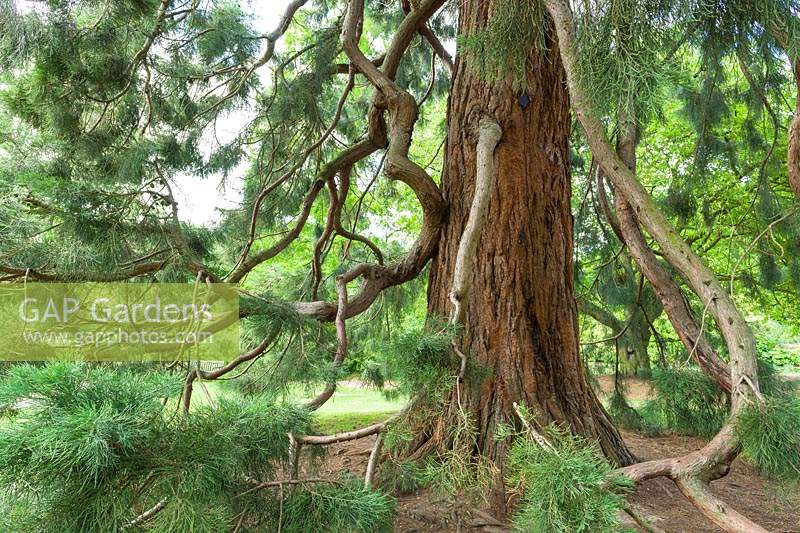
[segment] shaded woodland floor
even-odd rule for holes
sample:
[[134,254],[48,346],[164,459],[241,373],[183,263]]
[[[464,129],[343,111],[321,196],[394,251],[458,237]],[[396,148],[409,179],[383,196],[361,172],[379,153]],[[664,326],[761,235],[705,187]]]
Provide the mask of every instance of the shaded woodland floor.
[[[783,486],[762,478],[754,468],[741,460],[736,460],[728,476],[712,483],[712,491],[750,518],[775,533],[800,532],[800,488]],[[442,498],[428,490],[420,490],[415,493],[399,497],[398,517],[395,522],[395,531],[400,533],[473,531],[489,533],[511,531],[508,526],[492,518],[490,510],[476,506],[457,505]],[[658,519],[657,525],[670,533],[696,532],[701,533],[721,531],[699,513],[680,493],[672,482],[661,479],[646,482],[638,488],[631,501],[644,508]],[[702,446],[703,440],[691,437],[671,436],[650,438],[625,431],[624,438],[636,455],[643,459],[653,459],[686,453]],[[341,469],[350,470],[355,476],[362,476],[373,441],[373,437],[352,443],[332,446],[321,468],[321,474],[334,476]],[[634,531],[641,531],[631,522],[626,524]]]
[[[732,466],[731,471],[725,478],[712,482],[712,491],[744,514],[772,532],[779,533],[800,532],[800,487],[781,484],[761,477],[756,469],[739,458]],[[421,490],[411,494],[399,496],[398,516],[395,522],[395,531],[400,533],[473,531],[478,532],[510,532],[509,526],[491,517],[491,510],[478,506],[452,503],[429,490]],[[665,479],[647,481],[639,487],[630,500],[648,511],[657,521],[656,525],[671,533],[701,533],[721,531],[698,512],[680,493],[673,483]],[[701,447],[705,443],[702,439],[675,435],[648,437],[631,432],[623,432],[624,439],[635,454],[642,459],[654,459],[683,454]],[[331,446],[320,468],[319,474],[332,476],[346,469],[362,478],[374,437],[354,442]],[[647,383],[636,378],[627,380],[626,387],[632,400],[645,399],[650,393]],[[609,377],[601,377],[599,383],[601,390],[610,390],[612,383]],[[625,524],[633,531],[641,531],[632,521]]]

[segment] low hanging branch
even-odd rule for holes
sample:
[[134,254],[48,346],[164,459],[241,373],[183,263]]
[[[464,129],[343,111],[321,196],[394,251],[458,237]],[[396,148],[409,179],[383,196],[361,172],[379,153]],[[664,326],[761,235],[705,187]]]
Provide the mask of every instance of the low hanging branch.
[[[559,43],[559,51],[563,63],[572,104],[590,147],[602,170],[612,181],[618,194],[622,195],[633,207],[636,217],[659,245],[667,261],[679,271],[710,311],[721,331],[730,352],[732,419],[748,404],[759,401],[755,339],[744,318],[712,272],[704,265],[656,206],[653,200],[609,142],[602,123],[594,113],[577,76],[577,48],[575,23],[569,3],[565,0],[545,0],[545,5],[553,20]],[[739,452],[739,443],[730,420],[704,448],[685,456],[636,464],[617,471],[638,482],[649,477],[666,476],[674,480],[681,490],[704,515],[726,531],[748,533],[766,531],[720,501],[708,491],[708,482],[727,474],[730,463]]]
[[361,276],[368,267],[365,263],[342,275],[337,277],[336,282],[338,294],[338,298],[337,315],[335,321],[337,340],[337,348],[333,363],[332,375],[323,391],[306,405],[307,409],[312,411],[317,409],[326,403],[334,393],[337,385],[338,372],[346,356],[348,339],[347,340],[346,321],[345,316],[347,311],[348,303],[347,283]]
[[[728,392],[732,391],[729,366],[715,351],[692,315],[680,288],[666,269],[659,261],[646,241],[631,206],[621,194],[617,193],[614,200],[616,218],[610,211],[606,198],[603,175],[598,173],[598,194],[601,205],[609,220],[615,220],[612,226],[618,237],[627,247],[628,251],[662,303],[666,315],[684,346],[703,370],[722,388]],[[630,159],[625,162],[633,168]]]
[[[383,173],[389,178],[406,184],[414,193],[422,209],[422,228],[416,241],[402,260],[386,265],[370,265],[360,270],[363,281],[360,291],[350,300],[344,318],[351,318],[368,309],[384,289],[401,284],[414,278],[420,273],[435,252],[440,236],[440,229],[444,216],[444,201],[437,185],[424,169],[409,159],[409,151],[415,124],[418,117],[418,107],[413,96],[398,86],[394,80],[401,60],[417,31],[443,4],[445,0],[429,0],[422,2],[406,16],[396,32],[380,68],[367,58],[359,48],[360,30],[364,7],[364,0],[353,0],[349,5],[341,36],[342,46],[353,66],[366,77],[376,90],[373,106],[370,112],[370,139],[380,135],[386,140],[386,130],[382,115],[387,110],[389,117],[389,132]],[[300,315],[309,316],[321,321],[334,321],[338,312],[336,303],[326,301],[294,302],[294,309]]]
[[198,378],[204,380],[215,380],[232,371],[243,363],[254,360],[265,353],[272,343],[274,336],[271,336],[261,341],[257,346],[248,352],[240,355],[225,365],[218,369],[213,371],[207,372],[200,369],[195,369],[189,372],[186,377],[182,397],[182,409],[184,414],[188,414],[190,409],[194,383]]
[[[744,318],[712,272],[697,256],[671,225],[633,173],[619,157],[607,138],[602,123],[594,114],[576,76],[575,26],[569,5],[562,0],[546,0],[546,6],[554,21],[560,44],[559,48],[566,74],[572,103],[592,151],[605,173],[613,182],[617,191],[623,195],[633,206],[637,218],[659,245],[667,261],[677,269],[705,304],[711,303],[708,309],[717,323],[728,346],[731,358],[732,380],[735,390],[744,374],[757,386],[757,372],[755,339]],[[741,389],[734,396],[733,407],[736,414],[750,398],[755,399],[757,390]]]

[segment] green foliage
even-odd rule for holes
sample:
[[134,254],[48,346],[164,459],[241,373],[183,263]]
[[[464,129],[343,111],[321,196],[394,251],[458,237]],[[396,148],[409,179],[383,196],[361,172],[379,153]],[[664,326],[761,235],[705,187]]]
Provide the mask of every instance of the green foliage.
[[381,464],[377,479],[380,486],[391,493],[401,495],[405,495],[413,493],[425,485],[425,468],[415,461],[394,461],[390,460]]
[[452,342],[457,330],[452,327],[435,322],[427,330],[403,332],[385,350],[376,355],[376,359],[366,365],[367,370],[361,377],[369,378],[374,385],[379,386],[391,381],[394,386],[384,392],[390,396],[415,394],[437,400],[453,385],[454,376],[460,361],[453,351]]
[[532,440],[520,437],[514,441],[507,462],[507,484],[521,495],[519,506],[511,520],[516,531],[541,531],[587,533],[614,532],[621,531],[618,522],[618,514],[623,504],[624,494],[634,486],[627,477],[612,475],[613,469],[595,445],[558,428],[552,428],[545,434],[554,449],[545,449]]
[[648,435],[654,435],[660,433],[660,428],[654,425],[633,407],[629,404],[625,396],[624,391],[615,390],[610,397],[608,407],[608,411],[616,425],[624,429],[636,431]]
[[486,26],[467,35],[460,36],[458,43],[468,65],[490,84],[509,79],[514,91],[519,92],[525,90],[529,84],[529,77],[535,68],[535,53],[545,49],[545,35],[546,27],[544,6],[540,1],[520,0],[502,0],[497,3],[494,11]]
[[265,488],[254,508],[252,497],[238,496],[252,486],[250,479],[271,480],[290,464],[287,431],[299,435],[310,432],[309,414],[302,409],[257,397],[245,400],[222,397],[212,406],[197,406],[188,417],[175,416],[176,398],[181,389],[179,377],[140,369],[58,363],[41,366],[21,365],[12,367],[0,384],[0,402],[16,404],[17,409],[6,414],[0,426],[0,491],[5,519],[12,531],[105,531],[122,529],[140,513],[163,500],[164,508],[143,524],[155,531],[229,531],[239,518],[254,525],[267,514],[277,515],[282,507],[286,531],[385,531],[393,513],[393,502],[384,495],[350,483],[342,487],[304,487],[284,493]]
[[765,402],[748,405],[737,417],[735,427],[736,433],[741,442],[743,456],[758,466],[766,475],[783,480],[800,480],[800,402],[795,398],[789,397],[777,398],[768,396]]
[[[594,8],[591,14],[582,15],[580,7],[576,19],[578,23],[577,37],[581,52],[577,57],[578,78],[596,109],[605,115],[615,109],[642,119],[656,110],[663,95],[663,86],[671,75],[663,56],[668,33],[663,18],[675,4],[659,0],[601,0],[585,4]],[[681,24],[680,17],[672,23]]]
[[[392,527],[395,510],[395,501],[381,492],[365,489],[362,483],[356,479],[341,485],[323,485],[303,488],[292,492],[283,503],[283,519],[280,530],[289,533],[315,533],[320,532],[341,533],[352,532],[367,533],[392,531]],[[277,519],[268,523],[277,524]]]
[[685,366],[674,368],[657,368],[653,370],[652,380],[656,393],[656,397],[648,401],[640,413],[651,427],[660,427],[683,434],[710,437],[716,433],[725,421],[729,411],[727,395],[713,381],[697,368]]
[[760,359],[767,361],[777,368],[800,368],[800,351],[794,349],[790,349],[785,346],[787,338],[791,338],[790,334],[785,328],[781,327],[772,321],[759,329],[756,338],[756,343],[759,356]]
[[758,358],[758,368],[759,386],[761,391],[764,395],[779,398],[783,398],[790,397],[796,393],[797,388],[795,383],[789,380],[780,372],[780,368],[773,364],[770,360]]
[[448,498],[465,497],[485,500],[497,474],[497,467],[490,459],[475,452],[477,445],[476,437],[478,433],[473,416],[467,411],[455,405],[451,405],[443,410],[456,418],[446,427],[442,445],[426,459],[420,478],[421,484]]

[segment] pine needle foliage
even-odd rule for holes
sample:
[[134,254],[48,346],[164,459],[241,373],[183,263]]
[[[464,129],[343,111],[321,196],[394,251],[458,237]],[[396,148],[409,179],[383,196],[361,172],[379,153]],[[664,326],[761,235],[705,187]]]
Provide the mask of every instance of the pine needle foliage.
[[304,487],[291,493],[283,505],[284,518],[280,530],[289,533],[306,533],[329,532],[333,533],[358,532],[368,533],[375,532],[391,532],[395,510],[395,501],[381,492],[366,489],[361,481],[353,479],[342,485],[323,485],[312,487]]
[[537,0],[502,0],[496,4],[496,8],[486,26],[470,34],[459,38],[458,45],[468,65],[482,78],[488,83],[493,84],[505,80],[510,80],[513,91],[520,92],[528,87],[530,73],[535,66],[532,59],[534,53],[545,49],[545,31],[547,26],[543,4]]
[[728,396],[708,377],[695,367],[681,367],[677,368],[657,368],[653,370],[652,380],[657,396],[645,404],[641,413],[650,426],[658,426],[682,434],[704,437],[711,437],[719,430],[728,416]]
[[457,413],[458,415],[454,422],[447,427],[438,451],[427,459],[420,477],[421,484],[432,488],[436,492],[450,499],[465,497],[475,500],[486,499],[497,473],[497,468],[489,458],[475,453],[477,446],[476,436],[478,433],[474,415],[453,403],[445,407],[446,412]]
[[546,449],[530,439],[520,437],[515,440],[508,457],[506,482],[520,495],[520,503],[512,518],[513,527],[517,531],[587,532],[598,533],[621,531],[617,517],[624,501],[624,494],[632,489],[633,483],[626,477],[613,475],[613,468],[605,459],[596,445],[559,428],[550,428],[545,435],[554,448]]
[[453,353],[452,342],[457,330],[438,321],[432,322],[428,329],[403,332],[383,351],[377,354],[374,359],[366,364],[367,371],[361,376],[368,379],[375,385],[379,387],[391,380],[395,387],[383,390],[388,396],[409,395],[416,395],[437,401],[452,387],[455,373],[460,362],[457,356]]
[[393,512],[393,502],[382,494],[354,486],[304,487],[282,492],[270,488],[259,491],[258,506],[254,506],[253,497],[239,497],[256,481],[276,479],[289,465],[288,431],[301,436],[311,431],[310,415],[303,409],[259,397],[245,399],[222,397],[212,406],[198,406],[186,417],[176,415],[175,405],[182,386],[178,376],[122,366],[57,363],[37,366],[19,365],[11,368],[0,384],[0,403],[16,406],[5,414],[0,425],[0,499],[7,531],[118,531],[131,525],[137,516],[163,500],[163,509],[132,530],[229,532],[237,522],[256,525],[267,515],[283,516],[286,531],[378,531],[385,528]]
[[675,4],[661,0],[594,0],[583,5],[590,6],[590,12],[584,12],[584,7],[578,5],[577,32],[578,45],[581,52],[578,56],[578,77],[594,107],[605,115],[615,109],[644,118],[659,106],[662,98],[664,84],[672,76],[662,55],[668,38],[665,22]]
[[800,479],[800,401],[791,397],[768,397],[764,403],[752,404],[745,408],[736,419],[735,431],[741,443],[743,456],[755,464],[763,473],[773,478],[796,481]]
[[393,494],[406,495],[413,493],[425,485],[424,472],[424,467],[417,462],[413,461],[398,461],[390,460],[382,464],[378,474],[378,482],[381,487]]

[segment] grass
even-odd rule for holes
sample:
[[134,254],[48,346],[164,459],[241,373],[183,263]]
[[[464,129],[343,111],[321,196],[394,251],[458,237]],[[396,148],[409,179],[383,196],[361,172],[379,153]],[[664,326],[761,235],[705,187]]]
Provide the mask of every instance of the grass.
[[[402,408],[406,402],[405,398],[389,400],[379,391],[373,388],[347,384],[338,386],[336,392],[317,412],[318,427],[324,433],[334,433],[352,430],[387,419]],[[302,395],[301,400],[310,399],[310,395]]]
[[[317,425],[320,431],[327,434],[352,430],[385,420],[400,410],[406,403],[406,398],[388,399],[378,390],[365,386],[356,386],[350,383],[338,385],[335,393],[316,413]],[[208,391],[208,396],[200,385],[196,385],[192,400],[192,406],[206,405],[222,397],[238,394],[234,390],[218,382],[204,382],[205,387]],[[291,395],[291,400],[301,402],[309,400],[318,392],[299,387]]]

